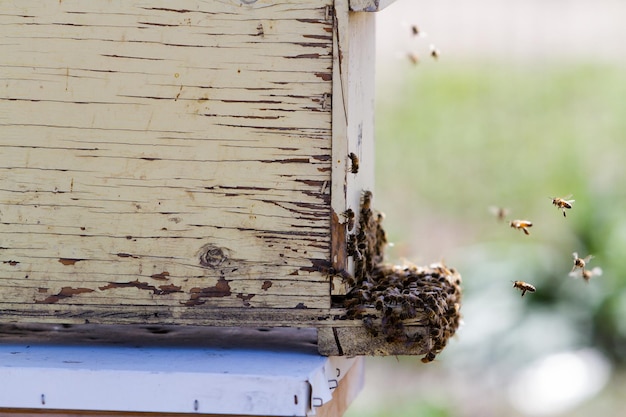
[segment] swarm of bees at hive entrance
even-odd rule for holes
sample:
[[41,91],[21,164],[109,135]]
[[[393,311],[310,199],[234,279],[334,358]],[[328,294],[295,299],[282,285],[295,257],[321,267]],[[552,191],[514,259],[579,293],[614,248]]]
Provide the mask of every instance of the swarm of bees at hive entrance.
[[364,326],[372,337],[383,338],[388,344],[397,344],[405,347],[407,352],[425,355],[421,362],[431,362],[446,345],[449,338],[454,335],[460,323],[461,277],[457,271],[440,263],[424,267],[412,265],[396,266],[383,263],[384,251],[387,240],[382,224],[383,215],[371,209],[372,192],[365,191],[362,198],[359,220],[354,234],[351,234],[348,244],[348,254],[354,257],[355,275],[349,278],[351,289],[346,296],[344,302],[347,318],[362,319]]
[[[577,277],[580,269],[580,275],[587,283],[593,277],[602,275],[603,270],[599,267],[595,267],[590,270],[586,268],[587,263],[593,258],[593,254],[583,258],[579,257],[577,252],[572,252],[573,262],[573,267],[568,276]],[[572,209],[575,200],[570,200],[571,194],[565,197],[549,197],[553,205],[558,209],[562,211],[564,217],[567,217],[566,210]],[[511,228],[523,231],[526,235],[530,235],[528,228],[533,226],[532,222],[528,220],[511,220],[509,224]],[[526,292],[536,292],[536,287],[524,281],[514,281],[513,287],[520,290],[523,297]],[[493,206],[488,209],[499,221],[503,221],[509,213],[509,209]]]

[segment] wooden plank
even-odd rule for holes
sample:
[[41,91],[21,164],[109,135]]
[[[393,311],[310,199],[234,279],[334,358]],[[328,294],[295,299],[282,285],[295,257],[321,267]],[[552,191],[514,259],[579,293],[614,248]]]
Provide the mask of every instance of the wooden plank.
[[[332,11],[333,31],[333,59],[332,74],[333,78],[332,95],[332,135],[334,139],[332,146],[331,216],[331,258],[332,268],[337,271],[344,270],[352,272],[346,251],[347,233],[347,219],[341,216],[348,209],[347,180],[349,166],[348,149],[348,65],[349,54],[348,43],[348,33],[349,27],[348,16],[349,12],[347,0],[336,0]],[[345,294],[345,286],[340,279],[332,279],[331,292],[335,294]]]
[[350,0],[350,10],[357,12],[376,12],[382,10],[396,1],[397,0]]
[[[444,273],[454,288],[454,300],[439,296],[446,282],[434,283],[424,268],[418,274],[436,296],[426,298],[406,281],[405,272],[381,264],[385,240],[378,213],[370,208],[374,177],[374,14],[351,11],[378,9],[390,1],[313,0],[200,2],[196,0],[143,2],[115,0],[103,3],[74,0],[53,3],[30,0],[17,5],[0,3],[0,75],[5,82],[0,87],[0,322],[74,324],[246,326],[307,326],[319,328],[319,350],[326,355],[385,354],[425,354],[428,360],[441,350],[458,323],[459,292],[457,278]],[[366,247],[346,244],[360,238],[354,223],[362,230]],[[421,307],[426,302],[443,309],[441,314]],[[396,290],[406,298],[399,306]]]
[[[333,212],[333,265],[336,270],[345,270],[353,274],[353,264],[345,250],[348,235],[355,232],[348,226],[350,222],[344,214],[348,209],[355,213],[354,222],[358,222],[358,217],[360,202],[363,191],[368,190],[372,191],[374,187],[374,149],[375,43],[375,16],[367,13],[354,13],[349,11],[347,0],[335,1],[335,35],[333,75],[333,138],[333,182],[332,202]],[[333,295],[344,295],[347,288],[341,276],[334,276],[330,290]]]
[[[221,317],[220,308],[326,309],[330,306],[328,277],[316,266],[330,259],[331,106],[333,31],[329,12],[332,0],[239,3],[183,1],[174,5],[164,0],[96,3],[76,0],[54,3],[35,1],[0,4],[0,70],[4,81],[0,87],[0,304],[1,320],[52,320],[68,317],[74,320],[141,322],[150,316],[207,324]],[[105,314],[115,304],[115,316]]]

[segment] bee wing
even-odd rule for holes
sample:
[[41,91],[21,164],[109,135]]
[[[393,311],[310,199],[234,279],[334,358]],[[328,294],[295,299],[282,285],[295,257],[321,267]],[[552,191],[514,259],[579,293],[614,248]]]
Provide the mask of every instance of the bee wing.
[[578,259],[578,254],[577,252],[573,252],[572,255],[574,260]]
[[591,271],[592,275],[595,276],[601,276],[603,272],[601,268],[599,267],[594,267]]
[[503,217],[508,215],[509,213],[509,209],[497,206],[489,206],[488,209],[491,214],[495,216],[501,216]]
[[588,256],[583,259],[583,260],[585,263],[590,261],[590,260],[595,257],[592,255],[588,255]]
[[568,276],[576,278],[581,276],[582,274],[582,272],[579,273],[578,271],[572,270],[573,271],[569,272]]

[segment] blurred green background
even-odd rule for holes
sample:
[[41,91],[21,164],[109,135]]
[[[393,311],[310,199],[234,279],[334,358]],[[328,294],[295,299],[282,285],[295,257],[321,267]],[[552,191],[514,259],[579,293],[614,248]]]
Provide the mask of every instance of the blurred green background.
[[[536,415],[581,416],[622,416],[626,410],[626,216],[626,66],[619,51],[564,48],[567,53],[533,53],[533,46],[521,47],[523,34],[515,33],[518,54],[496,46],[480,52],[461,32],[456,33],[464,48],[444,48],[437,62],[428,56],[428,43],[437,41],[437,32],[428,31],[428,38],[401,40],[387,34],[387,42],[397,45],[397,57],[384,56],[377,81],[375,206],[387,215],[384,224],[393,245],[387,249],[387,262],[426,264],[442,260],[461,271],[464,285],[463,326],[434,364],[422,364],[418,358],[371,358],[367,360],[365,388],[346,416],[513,416]],[[588,282],[568,275],[573,265],[572,252],[595,255],[588,267],[601,266],[603,273]],[[491,205],[510,209],[509,219],[527,219],[535,223],[527,237],[488,212]],[[549,198],[570,195],[576,201],[565,219]],[[511,282],[523,280],[535,285],[538,291],[522,298]],[[410,39],[410,23],[428,27],[428,13],[410,22],[396,22]],[[455,2],[424,4],[425,9],[441,13]],[[413,66],[406,57],[411,48],[421,51],[421,63]],[[444,40],[454,45],[456,27],[452,24]],[[593,24],[582,27],[593,45]],[[541,37],[527,40],[545,52]],[[557,0],[563,13],[572,3]],[[420,2],[411,3],[411,10],[420,10]],[[401,0],[389,9],[407,6]],[[608,31],[600,21],[596,30]],[[614,12],[604,9],[602,17]]]

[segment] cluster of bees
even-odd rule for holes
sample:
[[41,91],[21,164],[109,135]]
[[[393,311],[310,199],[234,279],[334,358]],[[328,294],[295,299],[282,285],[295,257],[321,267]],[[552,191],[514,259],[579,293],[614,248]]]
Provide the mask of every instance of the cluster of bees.
[[371,208],[372,195],[371,191],[365,191],[362,197],[358,225],[349,222],[355,217],[353,212],[343,214],[347,218],[346,226],[350,232],[356,225],[355,233],[349,233],[348,248],[348,255],[353,257],[355,266],[354,275],[347,278],[351,289],[344,298],[347,319],[362,319],[365,327],[373,337],[382,337],[390,344],[402,344],[409,350],[418,348],[417,354],[425,354],[421,361],[430,363],[444,347],[448,340],[456,331],[460,323],[461,277],[455,269],[446,267],[442,262],[425,267],[412,265],[398,266],[383,264],[384,250],[387,240],[382,224],[384,216]]
[[[413,38],[424,38],[428,35],[425,32],[421,31],[417,25],[413,24],[410,29],[411,34]],[[415,51],[408,51],[407,56],[408,60],[414,65],[420,64],[420,55]],[[434,60],[438,60],[440,56],[440,51],[436,48],[434,44],[430,43],[429,46],[429,54]]]
[[[572,252],[573,262],[573,267],[568,276],[577,277],[580,270],[580,275],[587,283],[593,276],[598,276],[602,274],[602,268],[596,267],[590,270],[586,268],[588,263],[593,257],[593,255],[589,255],[583,258],[579,256],[577,252]],[[566,211],[572,209],[575,200],[570,200],[571,195],[563,198],[559,197],[549,197],[553,205],[558,209],[562,211],[564,217],[567,217]],[[529,228],[533,226],[532,222],[528,220],[512,220],[508,222],[511,228],[523,231],[526,235],[530,235]],[[514,281],[513,287],[521,290],[521,296],[524,296],[526,292],[535,292],[537,287],[524,281]],[[508,210],[503,208],[490,207],[490,211],[500,220],[504,220],[508,214]]]

